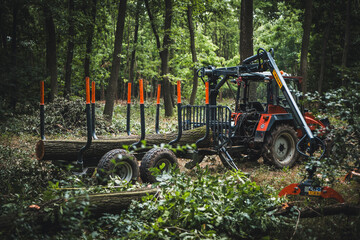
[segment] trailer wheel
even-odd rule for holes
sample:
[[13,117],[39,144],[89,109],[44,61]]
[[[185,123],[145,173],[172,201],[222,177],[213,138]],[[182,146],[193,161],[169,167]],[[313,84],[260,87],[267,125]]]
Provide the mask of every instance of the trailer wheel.
[[156,182],[156,177],[151,174],[150,168],[159,168],[164,162],[165,166],[162,170],[162,171],[169,172],[172,165],[176,165],[176,167],[178,167],[178,163],[177,159],[175,155],[172,151],[168,149],[158,148],[154,148],[152,149],[146,153],[142,159],[140,167],[140,175],[143,182],[147,182],[152,183]]
[[276,167],[281,168],[288,167],[292,167],[297,160],[298,160],[300,156],[296,148],[296,143],[297,145],[298,139],[295,130],[290,126],[285,124],[281,124],[274,129],[270,132],[265,141],[264,150],[263,154],[264,160],[267,160],[273,163]]
[[[98,173],[99,180],[102,184],[106,184],[110,176],[118,175],[120,178],[129,182],[134,182],[138,180],[139,174],[139,169],[137,160],[134,155],[130,154],[126,150],[122,149],[113,149],[105,154],[101,159],[98,165],[97,173]],[[112,161],[115,160],[115,164],[114,161]]]

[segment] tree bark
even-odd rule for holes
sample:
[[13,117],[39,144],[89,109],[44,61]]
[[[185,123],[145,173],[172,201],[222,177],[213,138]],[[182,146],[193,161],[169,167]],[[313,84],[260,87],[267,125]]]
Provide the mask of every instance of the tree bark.
[[159,35],[157,31],[152,13],[149,4],[148,0],[145,0],[145,3],[148,14],[153,32],[156,40],[156,44],[158,49],[161,61],[161,76],[163,80],[163,92],[165,111],[165,116],[169,117],[173,115],[173,106],[171,97],[170,92],[171,94],[171,86],[168,77],[164,76],[169,73],[169,68],[168,64],[169,60],[169,49],[171,42],[171,38],[170,38],[172,18],[173,10],[172,5],[173,7],[173,0],[165,0],[165,9],[164,28],[164,32],[162,48],[161,45]]
[[112,66],[110,78],[109,83],[107,87],[106,94],[106,101],[104,109],[104,114],[106,119],[110,122],[112,121],[114,105],[115,98],[118,87],[117,85],[119,75],[120,67],[120,55],[122,47],[123,36],[124,28],[125,21],[127,0],[120,0],[118,12],[117,24],[116,28],[114,48]]
[[302,91],[304,94],[307,93],[307,85],[308,81],[307,77],[308,61],[308,55],[310,39],[310,35],[312,18],[312,0],[305,0],[305,13],[303,25],[302,47],[301,49],[300,70],[300,74],[303,78],[302,87]]
[[[320,61],[320,74],[318,84],[318,91],[321,95],[322,94],[323,88],[323,84],[325,71],[326,67],[327,47],[330,31],[330,28],[331,24],[329,23],[327,24],[326,25],[325,30],[323,36],[322,47],[322,51]],[[331,19],[333,18],[328,18]]]
[[[90,0],[91,6],[91,15],[90,13],[91,20],[91,24],[88,26],[87,35],[86,50],[84,62],[84,77],[89,77],[90,75],[90,58],[92,50],[92,45],[96,20],[97,0],[92,0],[91,2]],[[86,8],[89,6],[85,6]]]
[[342,58],[342,85],[345,86],[346,86],[346,82],[344,78],[344,73],[345,69],[347,66],[347,58],[349,50],[350,40],[350,23],[351,5],[351,0],[347,0],[346,10],[346,14],[345,29],[344,44]]
[[17,100],[18,100],[17,96],[18,90],[17,65],[17,34],[18,16],[19,6],[20,8],[18,1],[14,1],[13,4],[13,19],[12,26],[11,47],[11,74],[12,86],[10,89],[10,105],[14,111],[16,108]]
[[[79,150],[86,144],[86,140],[81,140],[77,141],[73,140],[69,141],[49,140],[40,140],[36,145],[36,156],[38,160],[47,160],[60,161],[62,160],[69,163],[77,160]],[[99,140],[93,140],[89,149],[84,154],[84,163],[89,166],[96,166],[103,155],[112,149],[123,148],[124,145],[129,146],[139,140],[139,136],[125,136],[117,139]],[[177,144],[181,145],[192,144],[205,135],[205,127],[201,127],[183,132],[181,139]],[[168,143],[177,137],[177,133],[171,133],[167,134],[159,134],[147,135],[145,139],[147,146],[159,145],[162,143]],[[211,143],[210,136],[206,141],[198,147],[208,147]]]
[[[240,53],[240,60],[241,62],[248,57],[253,55],[254,51],[253,50],[253,0],[241,0],[241,4],[240,25],[240,47],[239,45]],[[256,91],[257,85],[254,81],[250,85],[250,89],[249,100],[251,101],[255,101],[257,100],[256,95]]]
[[67,45],[67,54],[65,68],[65,81],[64,98],[69,99],[71,92],[71,84],[72,64],[73,59],[74,43],[74,37],[75,33],[74,24],[74,18],[73,14],[74,10],[74,0],[69,0],[68,6],[69,14],[69,21],[68,19],[69,25],[68,34],[69,39]]
[[195,103],[198,85],[198,79],[196,66],[197,60],[198,62],[197,57],[195,43],[195,36],[193,20],[192,18],[193,10],[192,6],[189,3],[187,10],[187,16],[188,26],[190,37],[190,48],[192,56],[193,66],[193,86],[190,98],[190,105],[194,105]]
[[[98,217],[106,213],[118,214],[123,210],[127,209],[133,201],[141,201],[144,196],[151,195],[157,196],[158,189],[146,188],[136,190],[108,193],[91,194],[82,196],[74,196],[71,200],[75,200],[78,205],[83,204],[83,202],[89,202],[89,208],[91,216]],[[59,205],[66,204],[70,200],[61,199],[56,199],[51,202],[40,204],[38,209],[30,208],[23,213],[26,219],[32,219],[32,224],[37,225],[42,225],[43,228],[46,228],[51,225],[51,230],[60,227],[55,225],[62,223],[57,222],[58,217],[54,217],[53,222],[49,222],[49,213],[43,210],[46,208],[53,208],[54,214],[56,214]],[[14,227],[14,222],[17,218],[17,215],[0,215],[0,229],[1,229],[8,233],[12,231]],[[50,229],[42,229],[45,232]],[[69,189],[62,189],[65,190],[71,190]]]
[[129,74],[129,82],[132,83],[134,82],[135,75],[134,66],[135,68],[136,53],[136,49],[138,38],[139,20],[140,9],[141,3],[139,0],[137,3],[137,5],[135,17],[135,25],[134,34],[133,45],[133,49],[131,55],[130,65]]
[[43,10],[45,17],[46,42],[46,65],[48,73],[50,76],[50,92],[49,101],[52,102],[57,94],[58,94],[57,71],[57,65],[56,42],[56,35],[55,24],[54,24],[52,12],[46,2]]

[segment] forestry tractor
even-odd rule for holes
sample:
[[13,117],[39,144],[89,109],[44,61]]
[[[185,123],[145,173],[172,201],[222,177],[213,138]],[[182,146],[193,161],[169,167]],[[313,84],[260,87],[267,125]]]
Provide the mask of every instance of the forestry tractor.
[[[231,169],[239,170],[234,161],[235,157],[245,157],[255,160],[262,156],[264,160],[273,163],[277,168],[291,167],[300,158],[322,158],[325,153],[325,144],[323,139],[330,122],[326,119],[318,120],[303,108],[298,107],[298,96],[296,92],[300,85],[302,79],[298,77],[283,76],[273,58],[274,50],[269,51],[259,48],[257,54],[246,59],[239,65],[234,67],[216,68],[212,66],[200,68],[197,73],[204,83],[206,91],[205,106],[181,105],[181,86],[179,80],[177,85],[178,103],[178,133],[176,138],[169,142],[169,136],[156,135],[160,136],[160,143],[168,144],[174,146],[190,143],[184,142],[182,136],[187,134],[187,139],[196,143],[196,148],[173,151],[169,148],[154,148],[150,145],[159,145],[159,141],[151,143],[154,137],[145,138],[145,120],[143,90],[142,80],[139,81],[140,99],[141,135],[135,143],[131,142],[132,153],[125,151],[119,143],[113,140],[108,141],[98,140],[95,134],[95,115],[90,113],[90,87],[87,79],[86,90],[87,96],[86,105],[88,137],[85,145],[78,152],[77,157],[73,155],[63,156],[63,152],[70,153],[75,143],[70,143],[62,148],[68,148],[68,151],[58,151],[56,147],[49,151],[52,141],[41,141],[37,144],[37,159],[53,160],[68,159],[72,160],[77,159],[77,164],[81,166],[83,170],[97,164],[98,174],[103,179],[115,174],[128,181],[137,181],[140,175],[143,182],[155,182],[156,178],[151,174],[151,169],[162,166],[164,171],[170,170],[170,165],[177,165],[177,157],[191,159],[184,167],[191,168],[202,161],[206,155],[218,155],[225,166]],[[340,202],[344,201],[340,195],[329,187],[314,186],[313,176],[316,170],[316,166],[307,169],[308,173],[308,178],[300,183],[292,184],[284,188],[278,195],[296,195],[315,196],[325,198],[333,198]],[[231,110],[228,106],[217,105],[217,99],[220,88],[231,83],[235,84],[236,91],[235,98],[235,109]],[[266,94],[259,94],[261,100],[254,100],[250,89],[253,83],[259,84],[259,89],[265,89]],[[42,100],[40,105],[41,139],[45,140],[44,133],[44,121],[43,90],[42,86]],[[131,88],[128,87],[127,131],[130,136],[130,118]],[[159,108],[160,90],[158,90],[158,101],[156,121],[156,133],[159,133]],[[150,147],[140,148],[142,140],[146,140]],[[92,108],[96,102],[93,95]],[[140,168],[136,159],[141,159]],[[91,149],[91,144],[99,147]],[[317,137],[313,132],[318,129]]]

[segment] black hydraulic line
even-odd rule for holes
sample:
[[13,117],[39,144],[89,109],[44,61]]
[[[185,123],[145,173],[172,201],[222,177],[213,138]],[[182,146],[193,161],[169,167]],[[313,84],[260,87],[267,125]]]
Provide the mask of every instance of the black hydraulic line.
[[206,127],[206,131],[204,136],[196,141],[196,146],[199,146],[199,144],[207,139],[209,135],[210,129],[210,108],[209,104],[206,104],[205,109],[206,121],[205,123]]

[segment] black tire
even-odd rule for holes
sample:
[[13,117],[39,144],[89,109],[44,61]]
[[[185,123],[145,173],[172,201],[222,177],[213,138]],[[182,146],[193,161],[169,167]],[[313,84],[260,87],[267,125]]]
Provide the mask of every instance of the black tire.
[[264,160],[273,163],[276,167],[281,168],[288,167],[292,167],[297,160],[299,159],[300,155],[297,150],[296,146],[298,139],[297,135],[294,129],[290,125],[282,124],[275,127],[266,138],[264,147],[263,156]]
[[158,148],[153,148],[146,153],[142,159],[140,169],[140,175],[143,182],[153,183],[156,182],[156,177],[152,175],[151,171],[148,169],[152,168],[156,168],[160,167],[161,164],[165,163],[165,167],[161,170],[164,171],[170,171],[172,165],[176,165],[176,167],[178,167],[178,163],[177,159],[175,155],[172,151],[168,149]]
[[[98,165],[97,173],[98,173],[99,180],[102,184],[106,184],[110,176],[118,175],[120,178],[129,182],[134,182],[138,180],[139,174],[139,168],[137,160],[135,156],[129,153],[123,149],[113,149],[105,154],[101,159]],[[116,165],[115,163],[111,160],[115,160]]]

